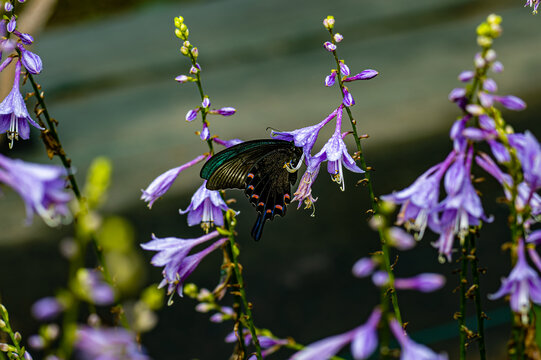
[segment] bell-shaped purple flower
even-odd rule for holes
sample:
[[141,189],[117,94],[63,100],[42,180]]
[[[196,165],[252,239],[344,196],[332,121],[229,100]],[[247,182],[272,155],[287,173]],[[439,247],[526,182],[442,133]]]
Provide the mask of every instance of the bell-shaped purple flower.
[[158,251],[151,260],[151,265],[158,267],[164,267],[163,272],[164,279],[169,283],[174,283],[178,273],[180,272],[181,266],[191,250],[196,246],[219,236],[218,231],[214,231],[195,239],[184,239],[172,237],[162,238],[157,238],[153,233],[151,241],[140,245],[142,248],[149,251]]
[[340,185],[342,191],[344,191],[345,185],[342,167],[343,164],[350,171],[358,173],[364,173],[364,171],[358,167],[353,159],[349,154],[346,146],[343,140],[341,132],[342,114],[342,106],[339,106],[337,115],[336,128],[334,133],[328,141],[323,147],[313,158],[314,163],[311,165],[315,167],[319,162],[328,161],[328,171],[331,175],[332,179]]
[[471,145],[468,150],[467,154],[460,154],[456,160],[446,173],[444,183],[447,194],[447,197],[440,203],[436,209],[438,212],[442,212],[438,220],[429,223],[433,231],[439,233],[441,238],[433,245],[439,249],[440,257],[440,261],[444,261],[443,255],[450,261],[451,260],[452,246],[455,235],[462,239],[468,234],[470,225],[475,226],[479,225],[481,219],[490,223],[491,219],[486,217],[479,197],[476,192],[471,182],[471,166],[473,154],[473,148]]
[[42,62],[40,57],[36,54],[30,51],[25,49],[20,43],[18,47],[21,52],[21,61],[23,65],[27,70],[29,72],[33,74],[39,74],[42,70]]
[[21,62],[17,60],[15,72],[14,84],[11,91],[0,104],[0,134],[6,132],[9,140],[10,140],[10,147],[12,147],[14,139],[18,140],[19,135],[23,139],[28,139],[30,134],[30,129],[29,124],[41,130],[45,130],[32,119],[31,119],[22,96],[19,90],[19,82],[21,70]]
[[317,139],[319,133],[321,129],[337,115],[341,108],[338,108],[332,112],[329,116],[319,123],[315,125],[303,128],[290,131],[289,132],[271,131],[271,136],[277,139],[289,141],[294,141],[296,147],[303,147],[303,152],[306,157],[310,157],[311,151]]
[[293,355],[289,360],[327,360],[334,355],[347,344],[351,342],[351,349],[354,360],[366,359],[376,350],[378,342],[377,329],[381,316],[381,310],[376,308],[371,315],[366,323],[352,330],[342,334],[329,337],[318,341],[309,345],[302,350]]
[[527,131],[523,134],[512,134],[508,136],[510,145],[516,149],[522,168],[524,176],[524,179],[533,190],[538,190],[541,186],[541,146],[535,137],[531,132]]
[[438,203],[440,183],[443,176],[451,164],[454,160],[456,155],[455,151],[452,151],[443,162],[434,166],[421,175],[412,185],[398,192],[395,192],[389,195],[381,196],[382,199],[397,204],[402,204],[397,220],[399,225],[406,223],[406,228],[411,228],[418,233],[418,239],[422,237],[427,226],[429,218],[435,216],[434,209]]
[[325,86],[328,87],[332,86],[334,85],[336,80],[337,74],[335,70],[333,70],[330,75],[326,76],[325,81]]
[[135,360],[150,360],[150,358],[142,352],[134,334],[127,330],[119,327],[115,328],[92,328],[87,326],[83,326],[77,329],[75,342],[74,346],[77,359],[86,360],[104,359],[111,360],[122,360],[126,359]]
[[212,137],[212,141],[216,142],[216,143],[221,145],[225,147],[228,147],[242,143],[243,141],[239,139],[223,140],[215,136],[216,137]]
[[32,305],[31,312],[34,318],[40,321],[46,321],[51,320],[55,318],[64,310],[64,306],[59,302],[57,298],[53,297],[46,297],[37,301]]
[[379,74],[378,71],[371,69],[367,69],[353,76],[347,77],[342,81],[345,82],[349,82],[359,80],[367,80],[371,79],[375,77]]
[[193,194],[190,204],[186,210],[179,210],[180,214],[184,214],[188,213],[187,221],[189,226],[192,226],[200,224],[203,229],[207,232],[213,225],[220,226],[224,225],[222,211],[227,211],[228,209],[227,205],[220,195],[219,191],[209,190],[206,187],[206,179],[198,190]]
[[396,319],[392,319],[389,324],[390,328],[396,339],[399,343],[401,347],[401,351],[400,360],[447,360],[448,356],[445,354],[437,354],[427,347],[421,344],[416,343],[408,337],[402,327]]
[[537,272],[529,266],[527,262],[522,239],[520,239],[517,248],[517,262],[508,277],[502,279],[502,284],[499,290],[495,293],[488,296],[491,301],[502,297],[508,294],[510,295],[510,306],[513,311],[522,315],[523,322],[527,323],[527,318],[531,305],[531,301],[541,306],[541,280]]
[[[317,177],[320,167],[320,163],[316,161],[314,162],[311,158],[307,158],[307,168],[300,181],[297,189],[294,193],[293,201],[298,201],[298,207],[299,209],[303,202],[305,205],[305,209],[313,208],[314,210],[312,214],[313,215],[315,211],[315,207],[314,203],[318,200],[312,196],[312,190],[311,188],[313,183]],[[311,163],[315,163],[314,167]]]
[[347,87],[344,86],[343,89],[343,103],[344,105],[349,107],[355,105],[355,102],[353,97],[350,92],[349,92]]
[[[158,287],[161,288],[167,285],[168,286],[167,293],[171,296],[176,292],[179,296],[183,297],[183,286],[186,280],[197,267],[204,257],[220,247],[229,239],[223,238],[218,240],[208,247],[197,253],[184,257],[182,261],[175,263],[176,267],[170,266],[168,270],[163,272],[164,278]],[[171,302],[172,298],[170,298],[169,305]],[[169,256],[174,257],[171,253]]]
[[375,269],[377,268],[378,264],[372,257],[366,257],[359,259],[353,266],[352,271],[353,275],[360,278],[366,277],[372,274]]
[[44,165],[25,162],[18,160],[13,160],[7,157],[0,155],[0,183],[6,184],[18,193],[25,202],[27,218],[27,223],[31,223],[34,212],[42,217],[45,222],[50,226],[56,226],[60,224],[63,219],[69,219],[70,213],[67,204],[72,198],[71,194],[66,188],[66,180],[67,172],[63,167],[52,165]]
[[207,158],[207,155],[200,155],[195,158],[187,163],[175,168],[169,170],[159,176],[154,180],[151,183],[145,190],[142,190],[142,194],[141,199],[148,202],[148,207],[151,208],[154,202],[159,198],[165,194],[169,189],[180,173],[184,170],[190,167]]

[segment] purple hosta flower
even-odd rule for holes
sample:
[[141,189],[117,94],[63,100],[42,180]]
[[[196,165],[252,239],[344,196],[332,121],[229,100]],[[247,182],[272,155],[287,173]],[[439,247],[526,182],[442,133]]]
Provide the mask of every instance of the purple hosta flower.
[[379,264],[373,258],[369,257],[365,257],[360,259],[353,265],[352,271],[353,275],[360,278],[366,277],[372,274],[374,270],[378,267]]
[[66,170],[60,166],[35,164],[12,159],[0,155],[0,183],[4,183],[12,188],[21,196],[25,203],[27,216],[26,222],[31,223],[34,212],[42,217],[45,222],[50,226],[56,226],[60,224],[63,219],[69,219],[70,213],[67,204],[72,198],[71,194],[66,188],[66,182],[65,178],[67,174]]
[[536,245],[537,245],[541,244],[541,230],[537,230],[532,232],[526,237],[526,242],[528,243],[532,243]]
[[151,183],[145,190],[142,190],[142,194],[141,199],[148,202],[148,207],[151,208],[154,202],[168,191],[172,184],[181,172],[186,169],[207,158],[207,155],[200,155],[195,158],[187,163],[175,168],[169,170],[159,176],[154,180]]
[[333,37],[336,43],[338,43],[342,41],[343,40],[343,36],[339,33],[335,33]]
[[328,161],[328,171],[331,175],[331,178],[341,186],[341,190],[344,191],[345,185],[342,167],[343,164],[350,171],[358,173],[363,173],[365,172],[356,165],[355,161],[347,151],[347,148],[343,140],[341,132],[342,112],[342,105],[338,109],[335,132],[321,150],[313,158],[314,163],[310,165],[314,167],[324,161]]
[[497,84],[493,79],[489,78],[485,80],[483,84],[483,89],[489,92],[493,92],[492,93],[496,92],[498,88]]
[[405,223],[407,228],[411,228],[418,233],[418,239],[422,238],[430,217],[436,215],[432,212],[438,203],[440,182],[444,174],[454,160],[456,155],[453,150],[443,162],[432,167],[423,174],[411,185],[403,190],[387,195],[381,197],[383,200],[402,205],[396,221],[400,225]]
[[339,107],[330,114],[329,116],[319,123],[315,125],[287,132],[271,131],[271,136],[278,139],[283,140],[290,141],[294,141],[296,147],[303,147],[303,154],[308,158],[315,143],[317,139],[319,133],[323,126],[324,126],[334,118],[338,113],[342,111],[342,107]]
[[24,100],[19,90],[19,82],[21,70],[21,61],[16,61],[14,84],[11,91],[0,104],[0,134],[6,132],[7,136],[10,141],[10,149],[12,146],[14,140],[18,140],[19,136],[23,139],[29,139],[30,131],[29,123],[33,126],[41,130],[45,129],[32,120],[28,113]]
[[475,72],[473,71],[462,71],[458,76],[459,81],[464,82],[470,82],[474,77],[475,76]]
[[521,163],[525,182],[531,187],[533,191],[538,190],[541,186],[541,147],[534,135],[531,132],[527,131],[523,134],[510,134],[508,137],[509,142],[512,147],[516,149],[517,155]]
[[345,64],[343,60],[342,59],[339,63],[340,69],[341,74],[345,76],[349,76],[350,75],[350,71],[349,67]]
[[197,108],[189,110],[186,115],[185,117],[186,121],[190,122],[196,119],[198,113],[200,109],[198,106]]
[[224,225],[222,211],[227,211],[228,209],[227,205],[220,195],[219,191],[213,190],[207,190],[206,185],[207,181],[205,180],[198,190],[193,194],[190,204],[186,210],[179,210],[180,214],[188,213],[187,223],[190,226],[201,224],[202,228],[207,232],[213,225],[220,226]]
[[89,301],[97,305],[109,305],[113,303],[115,296],[113,288],[108,283],[104,281],[103,276],[100,272],[88,269],[78,269],[77,278],[81,287],[82,296]]
[[16,18],[13,14],[12,16],[8,23],[6,27],[7,31],[10,32],[10,33],[14,31],[16,27]]
[[350,92],[349,92],[347,87],[344,86],[343,89],[343,103],[344,105],[349,107],[355,105],[355,102],[353,97]]
[[335,45],[332,43],[328,41],[323,44],[323,45],[326,50],[330,52],[332,52],[336,50],[336,45]]
[[126,329],[118,327],[112,328],[94,328],[86,326],[82,326],[77,329],[75,342],[74,346],[77,359],[86,360],[93,360],[97,359],[110,360],[150,360],[150,357],[144,354],[139,345],[134,334]]
[[501,104],[506,108],[510,110],[519,111],[524,110],[526,107],[526,103],[521,99],[517,97],[512,95],[502,96],[495,96],[494,94],[493,99]]
[[531,301],[537,304],[541,304],[541,280],[536,271],[529,266],[527,262],[522,239],[520,239],[517,248],[517,262],[508,277],[502,279],[502,285],[497,292],[488,296],[491,301],[502,297],[508,294],[510,295],[510,306],[513,311],[522,315],[522,320],[526,325],[528,317],[528,313],[531,307]]
[[217,110],[211,110],[210,109],[209,114],[216,114],[224,116],[230,116],[236,113],[236,109],[232,107],[224,107]]
[[315,207],[314,203],[318,200],[312,196],[312,191],[311,187],[317,176],[319,172],[320,167],[320,163],[315,164],[315,166],[310,165],[313,163],[312,159],[307,158],[307,168],[300,181],[297,189],[294,193],[293,201],[298,201],[298,209],[304,201],[305,209],[313,208],[312,217],[315,211]]
[[53,297],[46,297],[37,301],[32,305],[31,312],[34,318],[40,321],[46,321],[51,320],[55,318],[64,310],[64,306],[59,302],[57,298]]
[[334,355],[347,344],[351,342],[351,351],[354,359],[358,360],[362,359],[366,359],[376,350],[378,342],[377,329],[381,316],[381,310],[376,308],[371,315],[366,323],[348,332],[323,339],[309,345],[302,350],[293,355],[289,360],[327,360]]
[[208,125],[209,124],[205,121],[203,124],[203,127],[201,132],[200,133],[200,138],[205,141],[209,139],[210,137],[210,131]]
[[537,14],[539,5],[540,5],[540,0],[526,0],[526,4],[524,5],[525,7],[529,6],[530,8],[533,7],[532,13],[535,14]]
[[446,354],[437,354],[427,347],[421,344],[416,343],[408,337],[402,327],[397,320],[393,319],[389,322],[390,328],[401,347],[401,351],[400,360],[447,360],[448,358]]
[[[162,251],[155,256],[159,256],[155,263],[165,263],[163,274],[164,278],[159,285],[159,289],[168,285],[167,294],[171,296],[168,304],[172,304],[172,297],[175,292],[182,297],[183,295],[183,286],[185,281],[197,267],[204,257],[223,245],[229,239],[223,238],[218,240],[208,247],[201,251],[192,255],[186,256],[185,255],[185,248],[180,246],[174,251],[162,252],[171,246],[171,238],[166,238],[159,242],[152,242],[145,244],[148,250]],[[203,242],[218,235],[213,232],[195,240]],[[181,260],[181,256],[185,256]]]
[[21,61],[23,65],[27,70],[29,72],[33,74],[39,74],[42,69],[42,62],[40,57],[36,54],[30,51],[25,49],[21,44],[18,44],[18,47],[21,52]]
[[207,96],[205,96],[202,102],[202,106],[203,108],[207,108],[209,107],[211,103],[209,97]]
[[[195,239],[184,239],[172,237],[162,238],[157,238],[153,233],[152,237],[152,241],[142,244],[141,247],[146,250],[159,252],[151,259],[151,265],[158,267],[164,267],[163,274],[165,283],[174,283],[182,271],[182,268],[188,266],[185,262],[190,251],[196,246],[215,238],[220,234],[216,231],[214,231]],[[182,291],[178,294],[182,296]]]
[[185,75],[180,75],[174,78],[178,82],[182,84],[187,82],[189,81],[193,81],[193,78]]
[[32,44],[34,40],[32,36],[31,35],[26,33],[22,33],[16,30],[12,32],[15,35],[20,39],[22,43],[26,45],[30,45]]
[[362,72],[350,77],[343,78],[343,82],[349,82],[359,80],[367,80],[371,79],[375,77],[379,74],[378,71],[370,69],[366,69],[368,70],[363,70]]
[[433,245],[439,249],[440,257],[440,261],[444,261],[443,255],[450,261],[451,257],[453,241],[456,234],[462,241],[469,232],[469,227],[479,225],[481,220],[489,222],[492,220],[485,216],[481,202],[471,182],[471,166],[473,154],[473,148],[471,145],[468,150],[467,154],[460,154],[448,170],[445,176],[444,185],[448,196],[440,203],[436,209],[438,212],[442,212],[438,220],[430,223],[432,230],[440,234],[440,239]]
[[225,147],[228,147],[242,143],[243,141],[239,139],[224,140],[220,139],[217,137],[213,137],[212,140],[213,141]]
[[335,79],[336,81],[337,74],[335,70],[332,70],[331,74],[327,76],[326,75],[325,82],[325,86],[328,87],[333,86],[335,83]]
[[403,251],[411,249],[417,244],[413,236],[408,233],[401,228],[397,227],[391,227],[388,231],[387,238],[390,245],[395,247],[398,249]]

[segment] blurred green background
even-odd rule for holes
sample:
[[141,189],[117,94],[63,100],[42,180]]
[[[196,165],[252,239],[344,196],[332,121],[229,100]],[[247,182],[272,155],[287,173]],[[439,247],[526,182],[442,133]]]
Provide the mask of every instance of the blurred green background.
[[[338,89],[322,86],[334,61],[321,46],[328,38],[320,21],[330,13],[336,17],[336,30],[345,36],[338,52],[354,73],[367,68],[377,69],[381,74],[370,82],[355,82],[349,87],[357,103],[353,110],[360,132],[371,135],[364,143],[368,164],[376,169],[373,178],[377,195],[407,186],[423,171],[443,158],[451,149],[447,131],[460,112],[446,97],[451,89],[460,86],[457,76],[461,70],[471,69],[476,51],[475,27],[493,11],[503,17],[503,36],[495,41],[495,49],[506,70],[494,76],[501,94],[514,94],[526,100],[529,108],[521,113],[503,112],[518,132],[529,128],[540,138],[539,61],[541,57],[540,16],[535,17],[518,1],[419,0],[414,2],[353,0],[254,1],[246,0],[196,1],[121,1],[59,0],[42,32],[36,35],[34,50],[43,58],[44,72],[37,78],[44,90],[50,113],[60,122],[59,135],[82,183],[92,158],[103,155],[113,160],[113,180],[104,213],[124,216],[133,224],[136,243],[149,241],[151,232],[159,236],[198,237],[200,228],[188,228],[178,209],[188,207],[191,195],[200,185],[198,167],[183,172],[164,199],[158,200],[151,211],[139,199],[141,192],[156,176],[197,156],[207,148],[193,132],[200,130],[199,122],[185,123],[184,114],[200,102],[195,86],[176,84],[174,77],[188,72],[189,64],[179,52],[180,42],[173,34],[173,16],[182,15],[190,30],[190,41],[199,48],[204,88],[214,107],[233,106],[238,112],[231,118],[212,118],[211,131],[223,138],[254,139],[268,137],[267,127],[285,130],[316,124],[340,104]],[[256,244],[248,235],[256,216],[240,191],[228,194],[238,199],[241,262],[245,268],[248,296],[253,303],[256,325],[272,329],[277,336],[292,336],[302,344],[350,329],[362,323],[379,300],[379,293],[369,281],[352,278],[351,267],[356,260],[379,248],[377,235],[367,227],[368,194],[365,188],[354,186],[360,176],[348,172],[344,194],[323,170],[313,189],[318,198],[316,215],[291,207],[287,217],[267,225],[263,239]],[[58,254],[58,241],[71,235],[71,226],[50,230],[36,217],[32,226],[24,227],[24,203],[8,189],[0,201],[0,296],[9,309],[16,329],[29,336],[38,326],[28,315],[31,303],[65,284],[67,262]],[[448,276],[446,288],[432,294],[399,293],[403,316],[413,337],[456,358],[458,339],[453,313],[458,310],[456,263],[440,265],[430,243],[437,238],[428,233],[416,250],[400,253],[397,275],[408,276],[427,271],[440,272]],[[232,327],[208,322],[208,314],[195,313],[192,299],[177,299],[173,306],[161,309],[158,326],[142,339],[154,359],[227,359],[232,347],[222,341]],[[486,198],[486,212],[496,215],[496,222],[485,227],[479,243],[481,266],[489,268],[481,284],[484,295],[495,291],[509,270],[508,256],[499,248],[507,239],[505,209],[492,200],[501,193],[491,180],[480,187]],[[486,299],[489,359],[503,359],[510,326],[505,302],[490,302]],[[18,142],[8,156],[48,164],[37,131],[28,142]],[[219,276],[220,256],[217,252],[203,262],[189,280],[212,289]],[[161,280],[160,269],[149,266],[150,253],[145,256],[140,286]],[[333,129],[323,131],[315,148],[319,149]],[[270,359],[284,359],[286,352],[281,352]],[[8,153],[5,141],[1,143],[1,153]],[[472,360],[477,355],[472,344]]]

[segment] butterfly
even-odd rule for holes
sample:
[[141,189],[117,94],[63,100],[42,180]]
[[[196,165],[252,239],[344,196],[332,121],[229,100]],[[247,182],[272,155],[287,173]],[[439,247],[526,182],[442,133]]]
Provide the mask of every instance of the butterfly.
[[264,139],[247,141],[227,148],[216,154],[202,166],[200,177],[207,180],[206,187],[210,190],[219,190],[232,188],[243,189],[250,202],[256,209],[258,216],[251,232],[252,237],[257,241],[261,238],[264,225],[267,219],[273,220],[276,215],[285,216],[287,206],[291,199],[291,186],[297,181],[297,173],[288,171],[286,164],[296,164],[302,156],[302,149],[294,146],[293,142],[275,139]]

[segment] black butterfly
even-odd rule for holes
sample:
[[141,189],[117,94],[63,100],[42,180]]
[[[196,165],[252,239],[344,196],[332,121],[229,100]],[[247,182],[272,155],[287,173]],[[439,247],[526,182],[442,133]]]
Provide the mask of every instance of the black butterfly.
[[288,171],[284,165],[289,163],[296,164],[302,155],[302,149],[294,146],[293,142],[274,139],[263,139],[244,142],[226,149],[216,154],[204,164],[200,174],[202,178],[208,180],[206,186],[210,190],[218,190],[230,188],[244,189],[245,194],[258,212],[258,216],[251,233],[252,237],[258,241],[261,237],[264,224],[268,218],[272,220],[275,215],[285,216],[287,206],[291,199],[291,186],[297,181],[297,173]]

